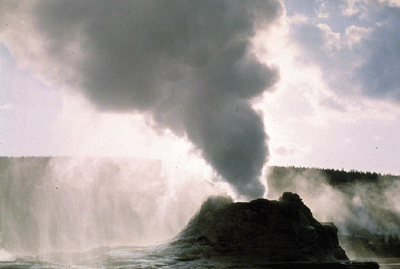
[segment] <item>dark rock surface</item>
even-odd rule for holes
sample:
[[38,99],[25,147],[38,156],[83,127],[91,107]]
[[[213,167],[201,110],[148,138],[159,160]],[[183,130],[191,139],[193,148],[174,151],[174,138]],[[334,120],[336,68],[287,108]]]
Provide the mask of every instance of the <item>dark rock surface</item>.
[[246,203],[240,202],[234,203],[230,198],[222,197],[211,197],[203,204],[198,214],[194,216],[187,226],[179,235],[173,244],[180,245],[187,258],[189,254],[204,257],[218,258],[225,257],[234,257],[243,262],[247,260],[256,264],[267,264],[272,268],[294,268],[306,265],[307,268],[315,268],[309,266],[324,266],[322,268],[380,268],[376,263],[359,263],[350,261],[343,250],[339,245],[336,228],[333,223],[323,224],[317,221],[313,216],[309,208],[305,205],[297,194],[287,192],[277,201],[259,199]]

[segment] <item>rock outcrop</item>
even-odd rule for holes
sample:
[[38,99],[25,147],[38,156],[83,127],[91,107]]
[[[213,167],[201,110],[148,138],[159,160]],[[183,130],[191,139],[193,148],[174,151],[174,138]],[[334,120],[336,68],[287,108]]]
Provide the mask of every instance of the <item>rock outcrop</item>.
[[[350,262],[344,251],[339,245],[336,228],[333,223],[323,224],[317,221],[313,216],[309,208],[305,205],[297,194],[285,192],[278,201],[259,199],[246,203],[239,202],[235,203],[229,198],[223,197],[211,197],[203,205],[198,213],[176,239],[174,244],[182,246],[183,251],[190,251],[198,255],[210,257],[236,257],[240,259],[250,259],[282,266],[289,263],[328,264],[346,265],[355,264]],[[371,267],[339,267],[342,268],[379,268],[376,263]]]

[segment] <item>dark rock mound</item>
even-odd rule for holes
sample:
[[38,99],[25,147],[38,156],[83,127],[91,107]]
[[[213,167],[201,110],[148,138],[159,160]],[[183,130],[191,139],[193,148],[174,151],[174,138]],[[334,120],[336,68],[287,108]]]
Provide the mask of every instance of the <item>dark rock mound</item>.
[[[259,199],[246,203],[239,202],[235,203],[230,198],[220,197],[211,197],[203,204],[198,214],[194,216],[187,226],[178,236],[173,244],[180,245],[183,252],[188,252],[204,257],[235,257],[241,260],[249,260],[259,263],[275,264],[275,268],[294,268],[290,265],[307,263],[309,265],[334,264],[348,267],[337,267],[340,268],[378,268],[378,264],[373,264],[373,267],[359,267],[354,263],[350,262],[344,251],[339,245],[337,234],[337,228],[331,223],[325,225],[317,221],[313,216],[309,208],[305,205],[297,194],[287,192],[283,194],[279,201],[272,201],[264,199]],[[355,266],[350,267],[350,263]]]

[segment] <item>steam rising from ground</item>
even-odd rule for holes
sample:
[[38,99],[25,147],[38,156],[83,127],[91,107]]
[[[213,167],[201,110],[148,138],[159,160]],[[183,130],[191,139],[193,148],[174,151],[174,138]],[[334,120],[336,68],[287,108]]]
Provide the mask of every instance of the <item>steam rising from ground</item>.
[[[265,190],[259,179],[262,168],[268,157],[267,138],[261,116],[251,107],[251,99],[272,88],[278,78],[277,71],[259,62],[253,53],[252,40],[257,30],[266,29],[277,20],[282,10],[280,2],[276,0],[260,1],[166,1],[121,1],[117,4],[111,1],[81,2],[57,1],[36,1],[32,4],[9,4],[7,15],[8,28],[5,32],[5,40],[27,50],[18,52],[44,73],[47,79],[65,83],[82,93],[101,111],[124,112],[138,111],[149,115],[157,128],[168,128],[178,135],[186,137],[200,149],[205,160],[239,193],[249,198],[261,197]],[[29,23],[15,22],[15,17],[23,16],[35,26],[29,30]],[[14,35],[12,29],[27,33],[23,40]]]
[[180,173],[175,173],[170,164],[156,160],[143,160],[131,158],[71,158],[67,157],[37,158],[4,158],[0,159],[0,248],[13,253],[29,253],[33,254],[62,251],[81,251],[102,246],[145,245],[163,242],[175,236],[187,223],[208,196],[224,193],[224,186],[203,180],[199,174],[194,173],[187,169],[180,169]]
[[298,193],[305,203],[312,211],[314,215],[319,221],[328,222],[334,222],[343,234],[356,234],[366,230],[371,233],[388,234],[400,233],[400,202],[398,195],[400,188],[400,181],[390,176],[377,176],[377,180],[369,181],[361,178],[353,182],[332,185],[328,181],[326,176],[322,171],[317,169],[285,168],[277,168],[286,172],[283,174],[273,173],[274,169],[272,166],[269,170],[268,183],[268,197],[276,199],[283,191],[290,191]]
[[339,229],[341,245],[352,259],[364,257],[376,257],[380,255],[394,255],[396,246],[390,244],[391,249],[384,244],[384,237],[389,238],[395,234],[400,235],[400,200],[398,194],[400,190],[400,178],[388,175],[377,175],[366,177],[365,174],[355,180],[343,183],[337,182],[333,184],[331,180],[323,170],[315,169],[280,167],[270,167],[268,173],[268,198],[275,199],[284,191],[290,191],[298,193],[305,203],[311,210],[316,219],[323,222],[333,222]]

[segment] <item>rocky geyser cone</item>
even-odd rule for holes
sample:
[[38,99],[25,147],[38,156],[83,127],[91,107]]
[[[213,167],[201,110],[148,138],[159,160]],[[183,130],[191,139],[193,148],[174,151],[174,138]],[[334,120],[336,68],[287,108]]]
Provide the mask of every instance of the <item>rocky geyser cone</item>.
[[180,233],[177,240],[189,240],[194,244],[200,244],[206,247],[208,255],[248,255],[272,262],[334,262],[349,261],[344,251],[339,245],[337,234],[337,228],[332,224],[322,224],[314,218],[309,208],[305,205],[297,194],[286,192],[280,198],[278,202],[264,199],[259,199],[246,203],[239,202],[235,203],[229,198],[223,197],[211,197],[203,204],[199,212],[189,223],[187,227]]

